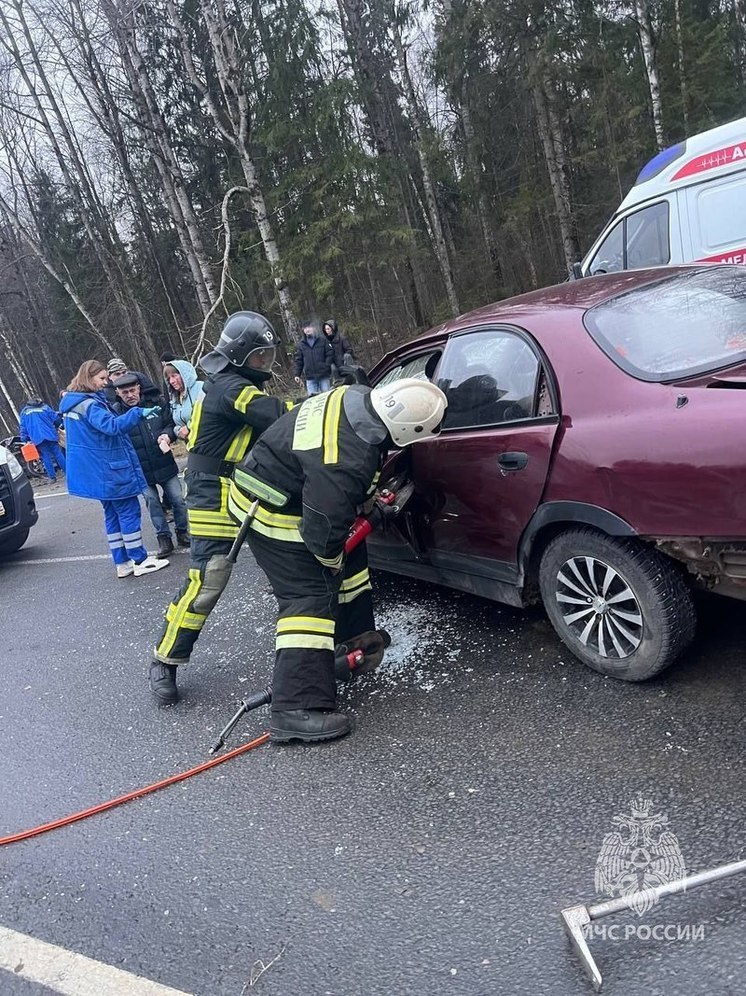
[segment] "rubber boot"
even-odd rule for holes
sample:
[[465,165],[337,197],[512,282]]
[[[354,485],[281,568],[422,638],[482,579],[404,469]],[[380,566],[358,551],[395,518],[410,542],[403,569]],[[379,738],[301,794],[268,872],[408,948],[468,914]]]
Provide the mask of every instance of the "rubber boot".
[[176,677],[177,667],[173,665],[168,665],[154,660],[150,666],[149,680],[151,690],[159,704],[168,705],[178,701],[178,690],[176,684]]
[[274,743],[287,743],[293,740],[311,743],[335,739],[350,733],[352,728],[348,716],[343,713],[327,710],[310,709],[299,710],[272,711],[270,722],[270,740]]

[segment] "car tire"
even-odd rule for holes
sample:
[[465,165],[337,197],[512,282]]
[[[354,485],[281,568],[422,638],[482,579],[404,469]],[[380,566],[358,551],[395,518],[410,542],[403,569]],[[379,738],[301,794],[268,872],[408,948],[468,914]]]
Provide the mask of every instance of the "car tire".
[[27,529],[16,534],[11,538],[0,542],[0,557],[6,556],[17,552],[25,543],[28,538],[30,530]]
[[603,674],[623,680],[636,682],[648,679],[670,666],[692,640],[696,626],[696,616],[690,590],[674,564],[658,551],[638,541],[608,537],[591,529],[573,529],[562,533],[550,542],[542,555],[539,570],[539,582],[543,603],[552,624],[563,642],[586,665]]

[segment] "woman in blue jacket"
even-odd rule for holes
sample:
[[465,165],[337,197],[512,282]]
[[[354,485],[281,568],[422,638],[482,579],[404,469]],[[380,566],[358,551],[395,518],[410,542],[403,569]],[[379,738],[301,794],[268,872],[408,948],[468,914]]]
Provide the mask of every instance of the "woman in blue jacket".
[[126,414],[117,415],[106,401],[105,390],[108,383],[108,373],[99,361],[91,360],[83,363],[61,399],[60,411],[64,418],[66,435],[68,492],[73,495],[99,500],[104,508],[107,539],[118,577],[139,576],[167,567],[170,561],[148,555],[142,541],[139,495],[147,485],[128,433],[135,423],[161,409],[133,407]]

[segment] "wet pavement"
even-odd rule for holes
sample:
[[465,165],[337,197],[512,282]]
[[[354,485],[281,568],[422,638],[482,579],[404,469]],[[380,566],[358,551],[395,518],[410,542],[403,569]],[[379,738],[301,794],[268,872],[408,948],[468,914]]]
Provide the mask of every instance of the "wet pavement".
[[[0,849],[1,925],[198,996],[349,996],[353,994],[570,994],[591,992],[558,921],[561,907],[597,899],[593,877],[604,840],[638,795],[664,814],[688,873],[746,857],[744,818],[744,741],[746,686],[741,603],[702,597],[698,639],[678,665],[649,683],[631,686],[595,675],[569,656],[540,610],[520,612],[445,589],[377,574],[379,619],[395,640],[381,671],[342,690],[342,702],[355,718],[356,732],[342,742],[316,747],[260,748],[176,786],[67,828]],[[162,710],[150,702],[146,666],[164,608],[181,582],[189,558],[176,553],[169,568],[145,578],[118,580],[107,557],[99,505],[70,498],[59,485],[36,488],[41,517],[25,548],[0,566],[4,634],[0,835],[49,821],[199,764],[241,697],[268,679],[273,643],[273,599],[247,551],[179,683],[184,701]],[[746,992],[746,874],[663,903],[645,915],[619,914],[619,935],[591,940],[609,994],[688,994],[697,986],[716,996]],[[0,971],[0,993],[16,996],[54,991]],[[244,718],[229,746],[238,745],[265,729],[265,713]]]

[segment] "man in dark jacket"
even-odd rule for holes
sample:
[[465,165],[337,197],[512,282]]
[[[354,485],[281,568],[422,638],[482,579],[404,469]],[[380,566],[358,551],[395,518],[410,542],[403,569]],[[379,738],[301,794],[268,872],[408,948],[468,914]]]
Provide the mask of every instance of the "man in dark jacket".
[[228,512],[228,491],[233,470],[261,434],[288,409],[288,404],[265,393],[263,389],[270,376],[279,340],[267,318],[254,312],[236,312],[226,320],[216,349],[204,356],[199,363],[207,375],[203,393],[194,404],[188,443],[188,460],[186,473],[188,518],[191,537],[191,564],[187,579],[167,610],[163,629],[156,645],[150,671],[151,690],[161,704],[169,704],[177,700],[176,675],[178,665],[187,663],[204,624],[228,582],[231,570],[225,559],[237,534],[237,527]]
[[169,446],[176,438],[169,405],[156,389],[143,391],[135,372],[130,372],[122,376],[113,378],[112,384],[119,399],[113,407],[120,414],[135,406],[160,409],[160,414],[155,413],[147,420],[141,420],[128,433],[133,444],[148,486],[144,492],[149,512],[159,543],[157,557],[166,557],[175,550],[169,525],[164,514],[157,486],[161,487],[173,510],[177,542],[180,547],[189,547],[187,512],[178,475],[178,467]]
[[303,327],[303,335],[298,344],[294,357],[294,368],[295,380],[299,385],[305,378],[307,393],[311,396],[328,391],[331,384],[331,370],[333,359],[333,351],[325,336],[319,334],[317,325],[313,322],[304,322]]
[[333,357],[331,373],[333,382],[340,376],[340,371],[343,367],[355,362],[355,358],[350,341],[339,331],[338,324],[335,319],[329,319],[324,323],[322,331],[326,339],[332,347]]
[[59,443],[58,430],[62,422],[62,416],[38,398],[32,398],[27,401],[20,412],[19,431],[22,443],[30,441],[36,445],[48,476],[52,482],[56,482],[55,464],[64,473],[66,468],[65,457]]
[[345,541],[359,508],[375,493],[385,452],[392,444],[400,448],[431,437],[438,429],[447,406],[443,391],[427,381],[404,379],[373,390],[362,385],[342,386],[303,402],[266,431],[234,474],[228,505],[236,520],[252,514],[248,541],[256,559],[268,577],[280,607],[276,633],[276,656],[272,685],[271,740],[281,743],[296,739],[312,743],[342,736],[351,730],[348,717],[336,711],[335,645],[344,641],[355,645],[355,636],[375,630],[365,546],[363,542],[345,558]]
[[113,384],[113,379],[121,377],[127,374],[134,374],[137,378],[139,384],[144,392],[157,390],[156,386],[146,374],[140,371],[134,370],[130,370],[124,360],[118,357],[114,357],[108,361],[106,368],[109,378],[109,383],[105,390],[107,402],[112,405],[116,404],[118,399],[115,388]]

